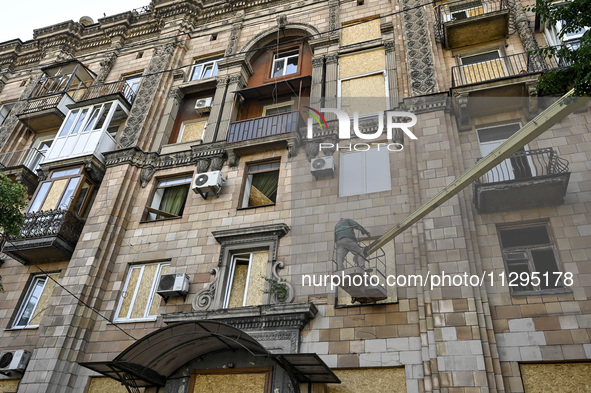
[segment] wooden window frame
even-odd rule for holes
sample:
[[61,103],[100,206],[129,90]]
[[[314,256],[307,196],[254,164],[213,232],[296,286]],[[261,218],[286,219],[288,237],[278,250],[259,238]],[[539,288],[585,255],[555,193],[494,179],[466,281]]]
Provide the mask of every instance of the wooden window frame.
[[[266,160],[251,162],[245,164],[245,168],[239,200],[237,210],[254,209],[262,207],[275,206],[277,203],[277,197],[275,202],[271,204],[262,205],[254,206],[243,206],[244,202],[244,198],[246,193],[246,187],[248,176],[251,172],[249,171],[251,167],[258,165],[266,164],[279,163],[279,167],[277,169],[273,169],[253,172],[251,173],[253,174],[277,171],[278,175],[278,181],[280,176],[281,168],[281,159],[269,159],[271,160]],[[276,191],[278,195],[279,187],[279,183]]]
[[[159,188],[159,183],[163,181],[170,180],[185,178],[188,178],[188,182],[168,187],[177,187],[185,184],[189,184],[189,189],[193,178],[193,173],[186,173],[173,176],[160,177],[155,179],[154,187],[146,204],[144,209],[144,213],[142,217],[141,223],[158,222],[167,220],[176,219],[182,218],[184,211],[184,206],[181,213],[179,216],[173,215],[169,213],[158,210],[150,206],[154,199],[156,193]],[[165,218],[157,219],[149,219],[151,213],[158,215],[165,216]],[[189,194],[187,191],[187,196],[185,199],[185,208]],[[166,217],[167,214],[170,217]],[[169,188],[167,187],[161,187],[164,188]]]
[[[269,50],[270,53],[269,60],[266,67],[266,76],[263,81],[264,84],[270,83],[276,81],[285,80],[300,77],[302,72],[303,54],[303,49],[304,47],[303,42],[297,44],[291,43],[280,45],[279,47]],[[276,54],[298,51],[298,61],[297,72],[288,74],[276,77],[272,77]]]

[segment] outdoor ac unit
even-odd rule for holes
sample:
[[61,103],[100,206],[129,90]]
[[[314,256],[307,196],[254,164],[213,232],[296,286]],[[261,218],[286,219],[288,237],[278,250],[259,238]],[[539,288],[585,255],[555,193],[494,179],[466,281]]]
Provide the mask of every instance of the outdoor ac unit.
[[211,107],[212,101],[212,97],[207,97],[209,98],[198,99],[195,104],[195,110],[200,113],[203,112],[208,111]]
[[25,370],[31,356],[30,352],[20,349],[22,350],[10,350],[2,351],[0,355],[0,373],[8,376],[12,376],[18,374],[22,374]]
[[213,171],[211,172],[199,173],[194,176],[192,187],[193,191],[200,194],[205,197],[204,193],[211,192],[218,195],[226,179],[221,175],[221,171]]
[[189,280],[189,276],[181,273],[182,274],[166,274],[161,276],[158,287],[157,293],[164,297],[183,296],[187,294],[189,290],[190,281]]
[[334,176],[334,162],[332,156],[327,156],[325,157],[315,158],[311,160],[311,173],[317,178],[321,176],[329,176],[327,175]]

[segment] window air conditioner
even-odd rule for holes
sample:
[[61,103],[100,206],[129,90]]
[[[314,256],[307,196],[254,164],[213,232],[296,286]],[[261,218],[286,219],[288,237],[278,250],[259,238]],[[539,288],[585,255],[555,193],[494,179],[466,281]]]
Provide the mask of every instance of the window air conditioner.
[[0,373],[10,377],[24,372],[27,365],[31,357],[31,353],[25,350],[19,349],[21,350],[10,350],[2,351],[0,355]]
[[190,283],[189,276],[181,273],[182,274],[166,274],[161,276],[158,286],[157,293],[166,298],[176,296],[185,296],[188,292]]
[[209,98],[197,99],[197,100],[195,104],[195,110],[199,113],[208,111],[211,107],[212,103],[212,97],[207,97]]
[[334,176],[334,161],[332,156],[323,157],[315,158],[311,160],[311,172],[316,178],[324,176]]
[[213,171],[211,172],[199,173],[195,175],[193,180],[192,187],[193,191],[200,194],[205,198],[206,197],[204,193],[210,192],[216,195],[218,195],[226,179],[221,175],[221,171]]

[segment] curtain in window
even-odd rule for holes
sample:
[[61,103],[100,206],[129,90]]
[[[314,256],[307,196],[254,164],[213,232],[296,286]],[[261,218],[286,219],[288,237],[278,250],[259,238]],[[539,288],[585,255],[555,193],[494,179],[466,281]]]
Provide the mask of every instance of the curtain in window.
[[275,202],[275,196],[278,186],[278,171],[273,171],[271,172],[261,173],[253,175],[252,186],[258,189],[262,193],[274,202]]
[[[190,185],[182,185],[180,186],[165,188],[159,210],[172,214],[176,216],[180,216],[182,212],[188,191]],[[158,217],[159,219],[163,217]]]

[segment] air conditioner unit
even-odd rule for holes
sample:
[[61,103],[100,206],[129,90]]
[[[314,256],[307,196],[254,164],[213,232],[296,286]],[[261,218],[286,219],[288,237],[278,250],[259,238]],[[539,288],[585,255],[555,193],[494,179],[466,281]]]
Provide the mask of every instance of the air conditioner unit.
[[334,176],[334,161],[332,156],[327,156],[325,157],[321,157],[315,158],[311,160],[311,172],[316,178],[324,176]]
[[199,113],[208,111],[211,107],[212,103],[212,97],[207,97],[209,98],[197,99],[197,100],[195,104],[195,110]]
[[226,179],[221,175],[221,171],[213,171],[211,172],[199,173],[195,175],[193,180],[192,187],[193,191],[200,194],[205,198],[206,198],[205,192],[206,193],[210,192],[216,195],[218,195]]
[[187,294],[189,290],[190,281],[188,275],[181,273],[179,274],[166,274],[161,276],[160,279],[157,291],[157,293],[166,298],[174,296],[183,296]]
[[21,350],[10,350],[2,351],[0,355],[0,373],[1,373],[10,377],[18,374],[22,374],[25,370],[32,354],[28,351],[20,349]]

